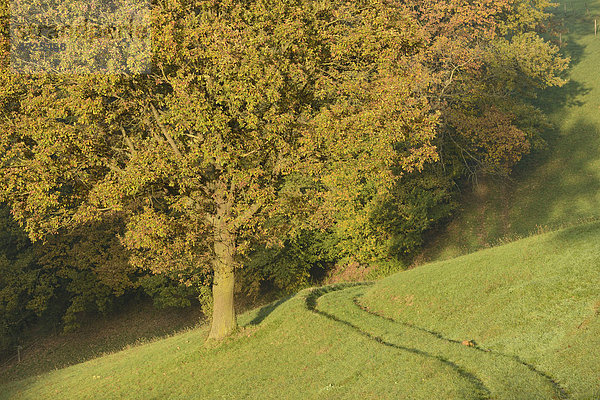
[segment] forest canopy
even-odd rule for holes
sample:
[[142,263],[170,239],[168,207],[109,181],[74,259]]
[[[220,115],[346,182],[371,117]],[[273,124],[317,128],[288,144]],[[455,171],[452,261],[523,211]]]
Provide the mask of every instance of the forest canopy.
[[[169,304],[185,304],[185,296],[199,296],[212,313],[211,338],[223,338],[236,328],[233,295],[236,290],[257,293],[264,282],[279,290],[295,290],[308,282],[317,267],[323,271],[341,261],[372,263],[402,260],[421,246],[424,232],[449,216],[456,203],[455,187],[478,173],[505,176],[541,140],[540,133],[548,126],[545,117],[530,102],[545,88],[564,84],[560,76],[569,64],[553,43],[548,2],[523,0],[295,1],[157,1],[146,4],[151,52],[135,51],[134,43],[114,49],[107,61],[106,42],[77,39],[77,57],[61,36],[29,38],[54,43],[69,54],[49,62],[31,50],[18,65],[10,39],[11,8],[3,0],[0,108],[0,201],[8,211],[1,222],[11,227],[0,247],[0,313],[6,337],[48,310],[70,321],[78,311],[102,310],[116,298],[141,289]],[[61,10],[61,19],[85,2],[86,10],[111,9],[120,22],[125,1],[69,1],[71,9]],[[26,11],[48,12],[47,1],[34,0]],[[21,279],[27,290],[12,290]]]

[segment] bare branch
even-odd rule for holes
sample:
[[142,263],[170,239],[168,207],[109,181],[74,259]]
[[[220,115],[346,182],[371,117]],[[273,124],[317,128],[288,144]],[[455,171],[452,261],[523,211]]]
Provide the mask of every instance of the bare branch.
[[241,158],[243,158],[251,155],[258,152],[259,150],[260,149],[256,149],[251,151],[250,151],[239,156]]
[[476,58],[472,56],[472,58],[468,60],[461,64],[455,65],[454,66],[448,79],[445,85],[442,89],[439,95],[438,100],[439,102],[443,97],[445,92],[452,83],[456,72],[471,62]]
[[158,135],[157,135],[155,131],[152,127],[152,125],[148,119],[149,118],[144,117],[143,120],[143,122],[147,125],[151,132],[155,140],[159,143],[163,143],[165,141]]
[[215,217],[213,215],[207,214],[203,214],[203,218],[209,225],[214,226],[215,222]]
[[118,173],[116,174],[121,174],[124,172],[122,168],[119,167],[116,163],[112,162],[107,164],[108,168],[113,172]]

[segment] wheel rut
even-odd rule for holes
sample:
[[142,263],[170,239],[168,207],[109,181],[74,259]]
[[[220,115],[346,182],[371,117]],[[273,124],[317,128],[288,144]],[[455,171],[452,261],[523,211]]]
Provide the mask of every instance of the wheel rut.
[[443,334],[417,326],[408,322],[400,321],[374,313],[362,305],[359,300],[368,284],[337,285],[315,289],[306,297],[306,306],[309,310],[352,329],[359,334],[384,346],[411,353],[416,356],[434,359],[454,370],[461,378],[467,380],[473,387],[478,399],[569,399],[568,393],[550,376],[515,356],[494,351],[478,346],[464,346],[461,341],[445,337]]

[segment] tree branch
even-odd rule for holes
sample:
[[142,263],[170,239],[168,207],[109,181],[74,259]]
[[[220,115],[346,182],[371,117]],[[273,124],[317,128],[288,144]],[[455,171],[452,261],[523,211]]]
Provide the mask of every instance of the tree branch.
[[203,218],[210,226],[214,226],[215,222],[215,218],[213,215],[207,214],[203,214]]
[[148,127],[150,130],[155,140],[159,143],[163,143],[165,141],[158,135],[157,135],[150,122],[147,117],[144,116],[143,121]]
[[243,213],[236,218],[233,222],[233,224],[236,229],[238,228],[247,221],[259,211],[262,206],[262,203],[258,202],[253,204]]
[[182,153],[181,153],[172,137],[169,134],[166,128],[160,121],[160,117],[157,110],[156,109],[153,104],[150,104],[151,109],[153,113],[154,117],[162,132],[165,137],[173,149],[177,156],[182,157]]
[[461,64],[455,65],[454,66],[448,79],[445,85],[442,89],[439,95],[438,100],[439,101],[441,101],[442,97],[443,97],[445,92],[451,84],[453,81],[455,73],[462,68],[475,59],[474,57],[470,59]]
[[131,140],[127,135],[123,127],[120,127],[122,133],[124,138],[124,140],[130,151],[131,155],[135,155],[136,153],[136,151],[132,141]]

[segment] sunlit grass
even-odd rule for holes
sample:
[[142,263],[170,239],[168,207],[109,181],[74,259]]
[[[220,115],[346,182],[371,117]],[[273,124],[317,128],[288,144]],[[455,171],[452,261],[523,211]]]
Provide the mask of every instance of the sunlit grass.
[[[146,399],[288,398],[292,399],[319,398],[390,398],[441,399],[495,398],[502,399],[597,398],[600,394],[600,319],[600,224],[590,224],[525,239],[503,246],[400,273],[372,285],[342,286],[302,291],[297,295],[241,316],[239,333],[221,343],[205,343],[207,329],[199,328],[159,341],[138,346],[64,369],[0,387],[0,398],[51,399],[113,398]],[[462,345],[465,340],[473,342],[474,346]]]
[[600,224],[594,223],[533,237],[452,260],[432,264],[392,276],[380,282],[367,293],[362,301],[374,311],[401,321],[417,322],[419,326],[434,331],[443,332],[445,336],[459,340],[471,340],[485,348],[514,355],[536,366],[563,384],[573,397],[585,399],[600,398]]

